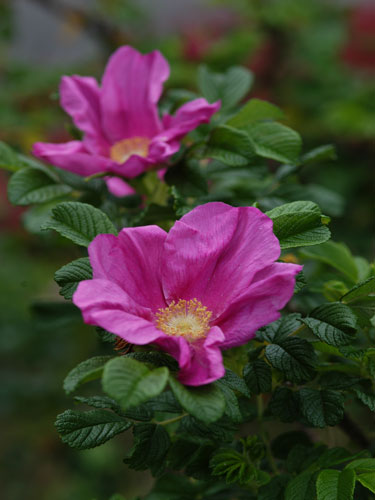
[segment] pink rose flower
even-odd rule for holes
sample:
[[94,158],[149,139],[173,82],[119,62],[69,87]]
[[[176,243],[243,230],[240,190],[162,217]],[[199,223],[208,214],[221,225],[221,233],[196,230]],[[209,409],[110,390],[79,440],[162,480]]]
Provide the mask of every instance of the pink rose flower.
[[168,233],[156,226],[125,228],[116,236],[108,234],[98,235],[89,246],[89,255],[94,279],[81,282],[72,300],[81,310],[86,323],[100,326],[133,344],[141,345],[152,344],[173,356],[180,365],[179,378],[182,383],[195,386],[206,384],[222,377],[225,371],[221,351],[248,342],[259,328],[279,318],[281,310],[293,295],[296,274],[303,268],[299,265],[276,262],[280,254],[280,245],[272,230],[272,220],[254,207],[235,208],[220,202],[214,202],[197,207],[177,221]]
[[[159,119],[157,104],[162,92],[163,82],[168,79],[170,70],[168,63],[158,50],[145,55],[128,46],[122,46],[110,58],[105,70],[101,87],[93,77],[63,76],[60,86],[61,106],[72,118],[75,124],[84,134],[83,140],[57,144],[37,142],[33,147],[33,154],[37,157],[59,167],[85,177],[104,172],[131,179],[154,166],[163,165],[169,157],[178,151],[181,138],[201,124],[208,123],[211,117],[220,107],[220,101],[210,105],[203,97],[182,105],[174,116],[166,115]],[[108,187],[115,196],[122,196],[133,192],[132,188],[119,178],[107,177]]]

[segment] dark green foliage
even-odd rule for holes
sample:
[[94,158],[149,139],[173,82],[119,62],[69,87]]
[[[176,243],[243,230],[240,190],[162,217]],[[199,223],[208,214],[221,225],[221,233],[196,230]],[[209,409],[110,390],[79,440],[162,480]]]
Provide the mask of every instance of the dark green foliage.
[[45,203],[68,194],[71,192],[71,188],[64,184],[59,184],[53,174],[46,169],[39,169],[27,167],[14,173],[8,184],[8,195],[9,201],[15,205],[24,205]]
[[267,214],[274,222],[273,230],[280,242],[281,248],[285,249],[304,246],[318,245],[326,241],[330,238],[330,231],[323,223],[321,211],[316,204],[308,201],[298,201],[279,206],[267,212]]
[[129,454],[125,459],[124,462],[128,464],[130,468],[137,470],[145,470],[149,468],[154,475],[159,475],[163,471],[165,458],[170,446],[170,440],[168,432],[162,426],[153,424],[145,424],[136,424],[133,429],[134,440],[134,444]]
[[258,360],[249,363],[244,367],[243,376],[245,381],[249,389],[251,394],[258,394],[272,391],[272,375],[270,367],[267,363],[262,360]]
[[162,392],[168,380],[168,369],[164,367],[157,368],[153,370],[149,370],[147,366],[131,358],[114,358],[105,365],[102,381],[103,385],[103,390],[110,396],[119,402],[122,409],[126,410],[131,407],[143,403]]
[[346,345],[352,342],[353,336],[356,332],[356,318],[348,306],[338,302],[324,304],[313,311],[308,318],[304,318],[303,321],[314,333],[319,339],[331,345],[337,346]]
[[64,381],[64,389],[67,394],[69,394],[77,389],[78,386],[86,382],[100,378],[103,372],[104,367],[107,361],[111,360],[111,356],[98,356],[87,360],[81,363],[71,370],[67,376]]
[[282,372],[286,379],[298,383],[312,379],[315,374],[314,370],[316,361],[314,350],[310,343],[303,339],[295,337],[287,337],[275,343],[268,345],[265,350],[265,355],[272,366]]
[[272,414],[277,417],[283,422],[292,422],[299,418],[299,412],[300,402],[299,393],[290,389],[286,387],[278,387],[274,392],[272,396],[271,400],[269,404],[269,409]]
[[92,410],[85,413],[71,410],[67,410],[58,416],[55,425],[63,441],[73,448],[84,449],[92,448],[98,446],[131,427],[131,422],[120,416],[105,410]]
[[101,211],[85,203],[71,202],[63,202],[56,206],[52,211],[52,215],[51,220],[44,224],[43,229],[54,229],[62,235],[77,244],[83,246],[88,246],[95,236],[102,233],[107,233],[116,234],[116,229],[108,217]]
[[171,376],[169,382],[173,392],[182,407],[193,416],[205,423],[211,423],[216,421],[223,415],[225,408],[225,402],[223,394],[217,385],[209,385],[197,387],[192,387],[184,386]]
[[64,266],[57,271],[56,272],[54,278],[57,283],[61,288],[59,293],[66,299],[71,299],[80,281],[92,279],[92,271],[90,263],[88,257],[82,257],[84,258],[77,259]]
[[342,420],[344,412],[344,400],[343,396],[340,392],[331,390],[318,390],[306,388],[300,389],[300,402],[301,412],[306,419],[308,423],[315,427],[319,427],[332,426],[337,424]]

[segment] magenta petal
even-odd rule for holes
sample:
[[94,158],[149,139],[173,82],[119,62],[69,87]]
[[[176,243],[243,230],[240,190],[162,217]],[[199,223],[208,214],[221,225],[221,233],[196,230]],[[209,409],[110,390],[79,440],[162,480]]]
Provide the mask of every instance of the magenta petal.
[[37,157],[56,166],[85,177],[90,176],[97,173],[109,171],[113,162],[106,158],[96,155],[88,154],[81,141],[70,141],[70,142],[59,144],[46,143],[38,142],[33,145],[32,153]]
[[209,122],[213,114],[219,110],[221,105],[220,101],[210,104],[203,98],[199,98],[183,105],[179,108],[174,116],[167,115],[163,117],[164,131],[158,135],[162,140],[166,141],[179,140],[186,134],[200,125]]
[[275,263],[270,266],[257,273],[252,284],[246,293],[237,301],[229,305],[226,310],[215,322],[222,330],[225,336],[225,340],[221,347],[225,349],[243,344],[253,338],[258,329],[276,320],[280,317],[279,311],[284,307],[293,295],[295,283],[295,275],[301,271],[302,266],[286,263]]
[[88,250],[94,278],[111,280],[125,290],[135,302],[156,312],[157,309],[167,307],[161,288],[160,274],[161,256],[166,235],[165,231],[156,226],[144,226],[146,227],[126,228],[121,231],[118,237],[111,235],[98,235],[89,246]]
[[110,58],[103,77],[101,95],[102,125],[106,134],[113,143],[129,137],[146,137],[150,138],[160,132],[161,126],[156,105],[161,95],[163,83],[169,76],[169,65],[160,52],[156,51],[143,55],[129,46],[125,46],[118,49]]
[[197,207],[175,223],[168,235],[165,244],[163,274],[162,278],[164,293],[168,301],[182,298],[187,299],[198,298],[213,314],[213,318],[217,317],[233,302],[243,295],[249,288],[255,275],[259,270],[272,264],[280,255],[280,245],[272,230],[272,220],[254,207],[245,207],[235,208],[220,202],[215,202]]
[[61,81],[60,88],[61,103],[62,107],[73,119],[75,125],[85,133],[84,143],[86,148],[92,153],[101,155],[108,156],[109,144],[102,132],[101,127],[101,114],[99,97],[100,93],[98,85],[95,79],[91,77],[70,76],[72,77],[64,76]]
[[111,177],[109,176],[104,179],[106,183],[108,189],[111,194],[117,197],[122,197],[130,195],[135,194],[136,191],[127,183],[123,180],[117,177]]
[[196,386],[207,384],[224,376],[225,371],[220,346],[224,339],[223,332],[217,327],[212,327],[203,343],[190,344],[182,337],[164,337],[159,339],[154,343],[170,354],[178,361],[180,369],[178,377],[182,384]]
[[149,310],[141,307],[133,301],[131,297],[122,289],[114,283],[100,279],[95,279],[81,282],[73,296],[73,301],[75,305],[81,309],[85,323],[99,326],[119,336],[132,344],[142,345],[150,343],[165,335],[164,333],[157,329],[152,322],[153,316]]

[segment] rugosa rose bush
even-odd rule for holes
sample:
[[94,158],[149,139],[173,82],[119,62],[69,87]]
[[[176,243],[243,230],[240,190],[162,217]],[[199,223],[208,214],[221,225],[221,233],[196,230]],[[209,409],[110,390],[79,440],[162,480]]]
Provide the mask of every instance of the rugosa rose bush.
[[[210,105],[204,98],[197,99],[183,105],[174,116],[166,114],[160,120],[157,105],[162,92],[164,81],[169,78],[169,64],[158,50],[144,56],[131,47],[125,46],[118,49],[111,57],[106,67],[100,87],[93,77],[63,76],[60,87],[61,106],[72,118],[77,128],[83,132],[83,140],[60,144],[34,143],[33,154],[37,157],[59,167],[85,177],[106,173],[125,178],[132,179],[150,168],[161,167],[179,148],[181,138],[202,123],[208,123],[211,117],[220,107],[220,101]],[[107,185],[113,194],[121,196],[134,192],[126,183],[117,177],[107,177]]]
[[[93,78],[64,77],[61,87],[62,105],[85,135],[82,140],[60,145],[36,144],[33,152],[55,165],[49,167],[0,145],[0,164],[14,172],[8,184],[8,196],[13,204],[36,205],[24,213],[25,228],[41,237],[40,228],[56,231],[83,249],[80,257],[66,264],[54,274],[62,296],[70,302],[35,305],[40,317],[77,324],[77,305],[86,323],[95,325],[101,343],[92,356],[71,370],[63,383],[68,395],[90,382],[75,400],[82,406],[59,414],[55,425],[64,443],[81,450],[98,446],[132,427],[134,442],[124,461],[134,470],[149,470],[157,478],[146,500],[243,500],[368,500],[375,491],[375,459],[371,457],[371,434],[365,429],[375,408],[374,382],[375,370],[375,266],[351,253],[344,244],[330,241],[329,223],[345,202],[329,189],[299,181],[307,165],[328,169],[335,150],[324,145],[303,153],[301,136],[280,121],[286,118],[275,105],[253,98],[239,105],[249,92],[253,76],[245,68],[233,67],[221,75],[201,67],[198,76],[202,100],[190,92],[172,91],[161,97],[162,84],[170,70],[158,51],[144,56],[126,46],[111,56],[100,90]],[[179,109],[174,116],[159,117],[156,105],[160,97],[163,109]],[[184,135],[209,119],[215,111],[215,120],[184,139]],[[121,178],[133,178],[137,193],[124,185]],[[330,426],[330,449],[325,443],[327,435],[319,430]],[[150,169],[165,168],[163,180]],[[84,178],[102,173],[105,180]],[[47,233],[48,245],[59,244]],[[113,197],[104,183],[116,194],[132,196]],[[70,249],[64,246],[64,259]]]
[[280,245],[272,230],[272,220],[255,208],[247,207],[234,208],[222,203],[210,203],[196,208],[176,222],[168,234],[157,226],[124,228],[118,235],[98,235],[88,248],[94,279],[80,282],[72,301],[82,310],[85,323],[97,325],[136,345],[152,344],[171,354],[180,365],[179,380],[188,385],[202,385],[221,378],[225,372],[221,350],[247,343],[259,328],[280,317],[279,310],[283,308],[293,294],[296,274],[303,268],[299,265],[274,262],[280,257]]

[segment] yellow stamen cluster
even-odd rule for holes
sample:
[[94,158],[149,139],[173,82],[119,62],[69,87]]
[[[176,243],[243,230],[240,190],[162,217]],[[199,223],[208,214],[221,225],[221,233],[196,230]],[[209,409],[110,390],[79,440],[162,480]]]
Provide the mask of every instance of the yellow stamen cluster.
[[206,336],[210,328],[209,324],[212,314],[201,302],[195,298],[190,300],[184,300],[180,299],[177,303],[174,301],[166,308],[160,309],[156,314],[156,326],[168,335],[175,336],[184,336],[188,341],[193,342]]
[[112,160],[116,162],[121,164],[130,158],[130,156],[135,154],[143,157],[147,157],[149,149],[150,139],[143,137],[131,137],[133,138],[124,139],[116,143],[111,147],[110,152],[110,156]]

